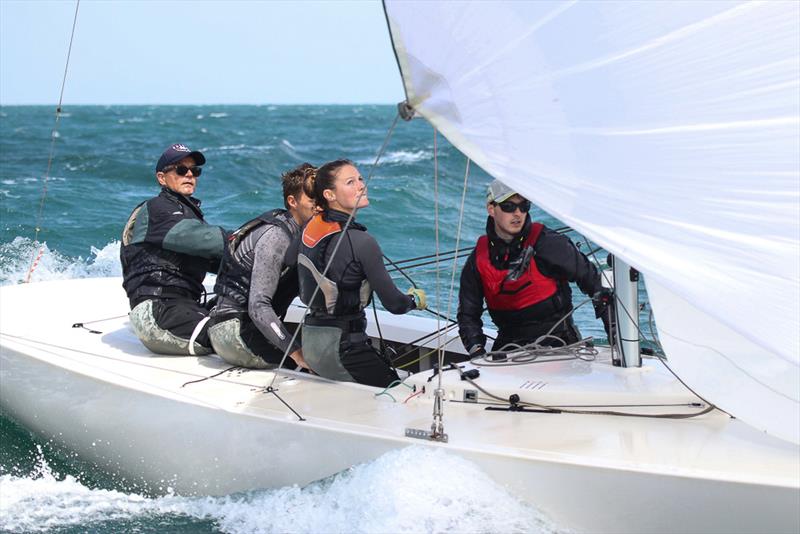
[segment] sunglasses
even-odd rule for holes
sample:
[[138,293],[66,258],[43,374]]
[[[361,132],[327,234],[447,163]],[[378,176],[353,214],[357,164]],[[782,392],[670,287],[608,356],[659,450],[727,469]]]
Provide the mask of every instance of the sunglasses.
[[184,165],[180,165],[176,166],[168,166],[163,169],[162,172],[166,173],[172,170],[175,170],[176,174],[180,176],[184,176],[191,170],[192,174],[196,177],[200,176],[202,172],[202,168],[200,166],[196,166],[188,167]]
[[503,212],[508,213],[514,213],[515,209],[519,209],[521,213],[528,213],[531,208],[531,201],[525,200],[519,203],[515,203],[510,201],[506,201],[499,203],[495,203]]

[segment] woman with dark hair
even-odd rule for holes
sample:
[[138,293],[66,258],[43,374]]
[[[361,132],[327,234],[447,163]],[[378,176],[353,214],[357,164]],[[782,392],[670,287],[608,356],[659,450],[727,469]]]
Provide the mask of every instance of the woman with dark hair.
[[395,314],[404,314],[412,309],[425,309],[425,292],[419,289],[410,289],[407,295],[397,289],[384,266],[380,247],[364,226],[349,218],[358,210],[369,205],[366,186],[362,177],[350,160],[335,160],[318,168],[315,184],[315,200],[321,211],[310,220],[303,231],[299,246],[298,267],[301,300],[310,308],[303,329],[303,355],[310,368],[318,374],[329,379],[355,382],[384,388],[399,378],[382,354],[373,348],[366,332],[366,316],[364,310],[376,291],[385,309]]

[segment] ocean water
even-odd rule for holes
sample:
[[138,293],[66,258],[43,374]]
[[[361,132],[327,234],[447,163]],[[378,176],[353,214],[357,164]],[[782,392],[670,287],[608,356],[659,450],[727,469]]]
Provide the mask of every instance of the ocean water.
[[[378,167],[372,165],[394,117],[394,106],[217,106],[67,106],[59,123],[49,178],[45,181],[55,109],[48,107],[0,107],[0,284],[18,284],[28,276],[33,258],[41,253],[31,280],[120,275],[118,235],[133,206],[159,191],[154,176],[155,161],[167,145],[181,141],[208,157],[197,191],[208,221],[231,229],[267,209],[282,207],[279,174],[305,161],[317,164],[344,156],[354,161],[369,181],[370,206],[357,215],[393,261],[435,253],[434,196],[434,132],[425,121],[399,122]],[[557,532],[561,529],[496,485],[479,469],[458,457],[412,448],[395,452],[312,485],[210,498],[139,495],[113,476],[34,436],[0,413],[0,532],[131,532]],[[440,136],[436,142],[439,166],[439,241],[442,252],[455,248],[466,160]],[[472,247],[485,225],[484,191],[491,177],[472,164],[466,194],[461,246]],[[432,308],[455,315],[455,299],[448,299],[452,262],[441,269],[438,295],[434,264],[409,270],[406,274],[427,291]],[[601,324],[594,319],[590,305],[576,311],[576,321],[584,334],[604,338]],[[562,225],[536,208],[532,216],[555,228]],[[408,287],[408,281],[395,272],[398,287]],[[32,241],[38,223],[42,247]],[[45,187],[46,193],[41,221],[37,216]]]

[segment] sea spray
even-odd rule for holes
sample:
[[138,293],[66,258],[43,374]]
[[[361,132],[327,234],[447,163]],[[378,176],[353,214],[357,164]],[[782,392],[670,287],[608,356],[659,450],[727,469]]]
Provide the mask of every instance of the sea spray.
[[296,486],[216,497],[184,497],[171,495],[155,498],[102,489],[90,489],[69,476],[58,479],[49,469],[42,457],[40,469],[29,477],[0,476],[0,530],[44,531],[73,525],[88,529],[98,524],[109,530],[145,519],[163,524],[185,523],[187,518],[196,520],[198,525],[212,523],[219,531],[234,534],[273,532],[379,533],[384,532],[524,532],[548,534],[562,532],[541,513],[510,495],[470,462],[452,454],[423,447],[411,447],[390,452],[370,463],[356,466],[330,478],[302,488]]
[[114,241],[99,249],[90,246],[90,257],[70,258],[51,248],[46,243],[36,244],[30,238],[16,237],[12,242],[0,244],[0,285],[18,284],[25,281],[32,266],[32,260],[38,258],[31,274],[31,282],[51,280],[109,276],[121,276],[121,266],[119,260],[119,241]]

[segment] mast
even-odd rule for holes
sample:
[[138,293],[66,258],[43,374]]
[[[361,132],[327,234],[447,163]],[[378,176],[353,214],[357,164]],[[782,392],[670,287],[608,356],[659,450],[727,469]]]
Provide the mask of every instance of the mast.
[[638,288],[639,272],[618,257],[612,255],[612,262],[615,294],[614,303],[617,321],[617,332],[616,347],[621,354],[620,365],[624,367],[641,367],[642,363],[640,350],[638,302]]

